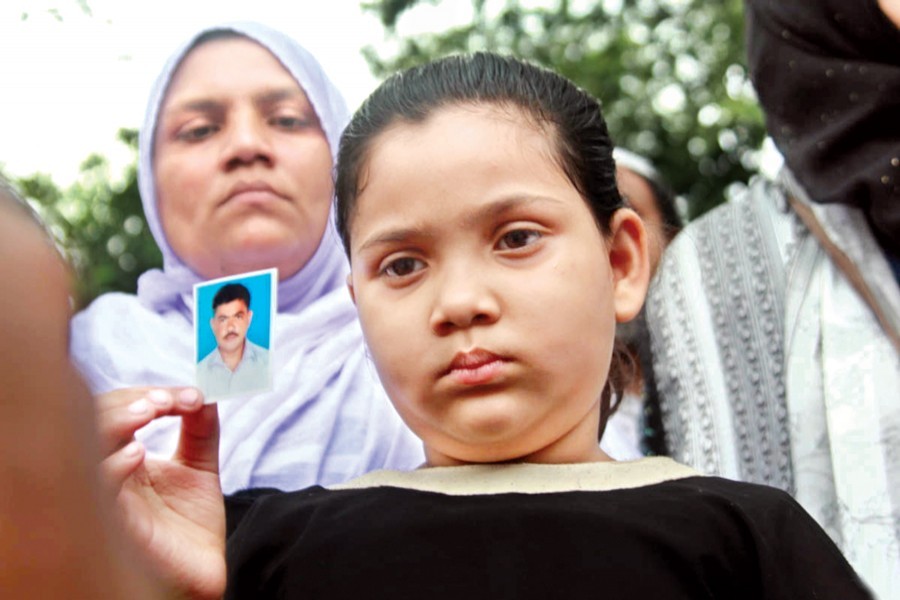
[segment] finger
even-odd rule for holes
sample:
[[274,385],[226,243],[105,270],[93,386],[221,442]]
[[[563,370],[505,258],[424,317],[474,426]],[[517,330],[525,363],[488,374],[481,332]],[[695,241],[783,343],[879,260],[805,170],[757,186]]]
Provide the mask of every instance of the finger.
[[95,408],[98,412],[104,412],[108,410],[115,409],[131,403],[141,398],[145,398],[149,392],[158,388],[145,386],[139,387],[121,388],[94,396]]
[[171,388],[175,401],[176,407],[180,414],[187,414],[200,411],[204,407],[205,400],[201,391],[195,387],[180,387],[178,388]]
[[109,456],[101,462],[101,477],[107,487],[117,492],[126,480],[143,462],[145,455],[145,447],[139,442],[134,440]]
[[[123,447],[133,439],[135,432],[160,416],[179,415],[194,412],[202,406],[202,395],[194,388],[129,388],[105,394],[97,398],[98,406],[98,429],[103,443],[102,452],[109,454]],[[199,406],[194,399],[190,402],[181,401],[182,396],[201,399]]]
[[196,399],[198,410],[183,415],[178,448],[174,459],[190,467],[218,474],[218,458],[219,424],[216,404],[202,404],[202,399]]
[[130,442],[135,431],[146,424],[155,417],[155,411],[151,409],[149,396],[153,398],[159,397],[159,393],[154,388],[144,387],[135,387],[114,390],[94,397],[98,431],[103,444],[102,450],[104,454],[108,454]]
[[125,405],[111,407],[98,414],[98,430],[101,442],[101,451],[105,456],[122,448],[133,440],[135,432],[156,418],[157,412],[152,402],[146,398],[139,398]]

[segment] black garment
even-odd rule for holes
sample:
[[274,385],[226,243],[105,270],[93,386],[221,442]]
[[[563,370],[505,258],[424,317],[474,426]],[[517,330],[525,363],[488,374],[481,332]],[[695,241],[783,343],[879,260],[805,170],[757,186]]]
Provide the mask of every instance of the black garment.
[[883,249],[900,258],[900,79],[900,31],[882,12],[875,0],[746,0],[748,59],[751,76],[767,119],[767,127],[788,165],[814,202],[851,204],[863,210]]
[[227,553],[229,576],[227,598],[420,599],[541,599],[571,598],[696,599],[853,599],[871,597],[830,539],[788,495],[771,488],[710,477],[690,477],[632,489],[531,494],[453,495],[392,487],[334,490],[316,487],[291,493],[258,493],[256,498],[229,498],[230,531]]

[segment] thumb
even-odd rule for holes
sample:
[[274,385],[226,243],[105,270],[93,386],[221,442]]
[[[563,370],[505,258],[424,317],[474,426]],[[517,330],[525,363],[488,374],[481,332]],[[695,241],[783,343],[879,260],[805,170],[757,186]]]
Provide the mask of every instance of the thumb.
[[190,412],[182,415],[182,422],[178,446],[173,459],[187,466],[212,473],[218,473],[219,422],[216,404],[205,404],[195,412]]

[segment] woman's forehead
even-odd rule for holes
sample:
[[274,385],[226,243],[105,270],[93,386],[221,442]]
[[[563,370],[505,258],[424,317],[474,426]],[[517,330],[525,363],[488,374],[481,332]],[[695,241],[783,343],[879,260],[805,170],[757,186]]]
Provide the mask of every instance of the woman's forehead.
[[256,41],[241,36],[208,40],[193,48],[185,55],[172,75],[162,105],[163,109],[172,102],[173,98],[185,94],[199,95],[271,87],[294,89],[306,94],[299,83],[272,51]]

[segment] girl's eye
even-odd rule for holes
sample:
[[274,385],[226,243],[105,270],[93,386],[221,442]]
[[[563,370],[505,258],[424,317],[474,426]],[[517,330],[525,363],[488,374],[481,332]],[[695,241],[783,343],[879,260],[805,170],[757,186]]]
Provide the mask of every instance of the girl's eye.
[[208,138],[219,130],[219,127],[215,125],[209,124],[189,128],[179,132],[177,135],[178,139],[190,142],[199,141]]
[[408,276],[424,267],[423,261],[410,257],[402,257],[391,261],[383,268],[381,272],[388,277],[394,277],[396,278]]
[[511,250],[525,247],[532,244],[542,237],[542,234],[538,231],[526,229],[517,229],[508,232],[501,237],[498,244],[498,248],[502,250]]

